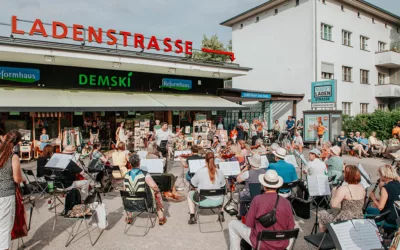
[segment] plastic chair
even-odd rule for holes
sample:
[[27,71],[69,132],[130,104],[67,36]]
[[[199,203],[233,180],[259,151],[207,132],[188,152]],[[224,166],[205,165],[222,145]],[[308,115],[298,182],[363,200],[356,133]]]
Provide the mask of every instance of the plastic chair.
[[[36,176],[32,170],[22,169],[22,173],[23,172],[25,176],[27,181],[28,181],[29,187],[30,187],[34,188],[30,190],[30,194],[32,195],[34,193],[39,193],[39,195],[35,200],[42,196],[44,194],[46,194],[47,183],[42,183],[38,182],[38,180]],[[34,180],[35,181],[30,181],[29,178],[30,175]]]
[[[202,197],[206,196],[207,197],[222,197],[222,201],[220,205],[210,207],[208,206],[202,206],[202,201],[199,201],[196,205],[196,210],[195,215],[197,222],[198,220],[199,228],[200,232],[204,233],[201,228],[200,217],[200,211],[203,210],[211,210],[215,215],[214,209],[220,209],[222,212],[222,207],[223,207],[226,191],[225,187],[220,189],[213,189],[207,190],[203,189],[199,191],[199,196]],[[223,229],[221,218],[219,217],[218,222],[219,222],[221,229],[220,231],[224,230]],[[219,212],[218,215],[219,216]]]

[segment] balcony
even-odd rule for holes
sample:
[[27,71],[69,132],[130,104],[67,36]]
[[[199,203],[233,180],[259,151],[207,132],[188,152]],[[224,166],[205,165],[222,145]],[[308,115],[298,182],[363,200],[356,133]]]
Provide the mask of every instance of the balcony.
[[383,51],[379,52],[376,52],[375,57],[375,65],[377,66],[389,68],[396,68],[400,67],[400,53],[393,51]]
[[400,85],[394,84],[385,84],[381,85],[376,85],[375,88],[375,97],[378,98],[400,98]]

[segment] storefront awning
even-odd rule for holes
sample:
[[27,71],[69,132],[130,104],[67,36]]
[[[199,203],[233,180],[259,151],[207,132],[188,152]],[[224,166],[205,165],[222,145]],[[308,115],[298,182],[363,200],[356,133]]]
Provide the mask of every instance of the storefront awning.
[[0,112],[18,111],[23,112],[61,112],[84,111],[134,111],[177,110],[234,110],[245,109],[247,108],[237,104],[215,96],[199,95],[138,93],[127,93],[115,92],[59,90],[2,88],[0,91]]

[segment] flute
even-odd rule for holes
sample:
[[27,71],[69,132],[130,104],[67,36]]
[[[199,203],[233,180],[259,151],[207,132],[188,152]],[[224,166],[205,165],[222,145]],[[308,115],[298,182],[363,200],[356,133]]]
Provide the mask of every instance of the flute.
[[[371,197],[370,199],[369,197],[364,207],[363,212],[365,215],[365,212],[368,207],[372,201]],[[380,179],[378,179],[372,191],[372,193],[375,193],[376,190],[379,185],[380,181]]]

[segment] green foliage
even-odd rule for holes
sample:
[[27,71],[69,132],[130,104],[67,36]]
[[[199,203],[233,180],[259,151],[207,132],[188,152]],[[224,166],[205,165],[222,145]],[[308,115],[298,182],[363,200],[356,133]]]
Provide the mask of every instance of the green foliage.
[[[227,51],[231,51],[232,49],[232,42],[231,40],[225,48],[224,44],[220,41],[218,40],[218,36],[214,35],[209,38],[208,39],[206,35],[203,35],[202,46],[202,48],[206,48],[214,50]],[[224,62],[230,59],[228,55],[224,55],[209,53],[200,52],[194,51],[192,57],[193,59],[202,60],[207,60],[223,62]]]
[[377,137],[383,140],[387,139],[391,137],[391,132],[395,123],[400,120],[400,109],[396,109],[391,111],[383,111],[377,110],[370,114],[360,114],[353,117],[347,115],[343,115],[342,128],[347,135],[351,131],[355,132],[356,131],[365,132],[369,136],[373,131],[377,131]]

